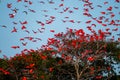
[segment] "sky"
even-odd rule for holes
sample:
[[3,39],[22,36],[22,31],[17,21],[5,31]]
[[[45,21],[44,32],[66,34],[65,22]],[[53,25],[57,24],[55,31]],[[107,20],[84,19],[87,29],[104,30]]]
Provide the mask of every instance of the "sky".
[[[86,28],[89,26],[96,31],[100,29],[104,31],[106,31],[106,29],[111,29],[108,31],[112,33],[112,35],[108,38],[110,38],[114,37],[117,41],[120,37],[120,5],[120,0],[1,0],[0,3],[0,58],[2,58],[4,54],[5,55],[9,57],[12,57],[16,55],[16,54],[20,54],[22,50],[27,49],[35,49],[35,50],[41,47],[42,45],[47,44],[47,39],[53,37],[55,33],[64,32],[66,31],[66,28],[79,29],[84,29],[86,33],[90,33],[90,31]],[[92,15],[91,17],[84,15],[84,13],[88,13]],[[20,47],[15,49],[12,47],[17,47],[15,46],[19,46]],[[83,1],[88,1],[89,5]],[[96,22],[98,21],[102,21],[102,23]],[[84,10],[88,10],[88,12],[86,11]],[[111,22],[114,21],[114,23]],[[97,26],[92,26],[95,25]]]

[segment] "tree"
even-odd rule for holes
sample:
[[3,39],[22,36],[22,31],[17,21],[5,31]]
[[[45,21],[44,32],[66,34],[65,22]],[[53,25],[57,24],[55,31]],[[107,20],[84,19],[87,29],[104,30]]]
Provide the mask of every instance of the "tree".
[[85,33],[83,29],[76,30],[70,29],[68,28],[66,33],[60,32],[62,33],[55,34],[55,38],[49,38],[48,41],[48,45],[44,46],[45,51],[46,50],[55,51],[53,56],[60,56],[63,60],[64,58],[65,62],[71,64],[73,67],[74,65],[75,72],[76,70],[75,77],[73,77],[77,80],[90,79],[100,79],[104,78],[109,79],[114,75],[115,75],[115,73],[112,67],[112,65],[114,61],[112,57],[110,56],[113,56],[120,52],[120,50],[117,48],[115,47],[117,46],[119,42],[115,41],[107,41],[107,36],[106,32],[101,31],[103,30],[98,30],[98,32],[96,32],[93,30],[92,29],[90,34]]
[[109,79],[115,77],[116,77],[116,73],[114,70],[113,64],[119,64],[120,57],[119,56],[120,51],[119,42],[117,41],[107,41],[106,38],[106,32],[99,30],[96,33],[93,29],[90,34],[86,34],[82,29],[77,30],[71,29],[68,28],[66,33],[60,32],[62,33],[55,34],[55,38],[49,38],[48,41],[47,45],[43,45],[39,50],[33,50],[33,49],[22,51],[21,54],[17,54],[13,57],[10,58],[10,59],[5,56],[4,55],[4,59],[0,59],[0,78],[1,80],[5,80],[6,78],[10,80],[88,80],[86,79],[94,80]]
[[0,79],[3,80],[7,80],[5,79],[10,80],[52,80],[54,78],[56,77],[53,77],[54,75],[54,72],[53,74],[54,69],[57,69],[58,65],[62,63],[63,60],[60,58],[53,58],[49,55],[47,55],[51,53],[52,52],[45,50],[38,51],[36,50],[31,50],[33,49],[29,50],[26,52],[22,52],[21,54],[17,54],[13,57],[10,58],[10,59],[6,57],[7,58],[1,59],[0,60]]

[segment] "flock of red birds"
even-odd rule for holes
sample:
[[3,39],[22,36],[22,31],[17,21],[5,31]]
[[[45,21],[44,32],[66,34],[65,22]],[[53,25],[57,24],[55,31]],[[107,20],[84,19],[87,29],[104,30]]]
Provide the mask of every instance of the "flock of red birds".
[[[51,9],[57,12],[61,15],[66,13],[71,14],[75,14],[75,11],[79,11],[82,6],[83,8],[83,10],[81,10],[83,15],[80,16],[88,17],[88,20],[84,21],[80,20],[70,19],[70,17],[65,15],[63,19],[60,19],[63,25],[67,23],[73,25],[77,23],[77,24],[82,25],[79,23],[85,22],[83,23],[87,25],[86,28],[90,31],[91,31],[99,25],[100,25],[102,30],[102,28],[106,28],[105,29],[106,34],[108,34],[112,36],[112,38],[113,40],[114,36],[118,36],[117,39],[119,42],[120,40],[120,31],[119,33],[120,22],[120,0],[103,0],[98,0],[98,3],[98,4],[94,4],[94,0],[77,0],[80,2],[78,3],[83,3],[83,5],[78,5],[80,6],[76,7],[67,6],[63,3],[68,2],[72,0],[58,0],[60,1],[59,5]],[[32,23],[28,22],[30,21],[24,20],[25,21],[19,20],[19,22],[13,20],[17,17],[15,16],[21,16],[22,18],[22,15],[18,15],[20,11],[16,6],[12,6],[15,4],[11,2],[15,2],[14,1],[18,4],[26,3],[25,4],[27,5],[23,5],[25,9],[25,10],[22,11],[22,14],[27,16],[30,15],[38,14],[37,10],[32,9],[31,6],[35,4],[33,3],[36,1],[40,6],[48,4],[47,5],[53,6],[56,5],[57,0],[44,0],[38,1],[38,0],[32,1],[34,0],[14,0],[10,2],[12,3],[7,3],[6,6],[9,9],[7,10],[11,10],[11,13],[8,13],[8,15],[12,22],[11,24],[15,25],[14,26],[11,31],[11,34],[16,33],[19,31],[20,31],[16,26],[19,25],[21,26],[21,30],[27,34],[44,34],[45,28],[46,30],[46,25],[49,25],[54,24],[56,19],[59,19],[58,17],[53,15],[49,15],[49,10],[46,9],[45,10],[41,10],[41,13],[44,12],[44,16],[43,14],[44,19],[46,19],[45,21],[39,20],[35,20],[35,23],[40,27],[35,30],[29,30],[27,25],[29,24],[30,25]],[[19,39],[19,40],[24,47],[30,42],[26,42],[28,41],[34,42],[41,41],[42,41],[42,39],[38,37],[28,36],[24,37]],[[101,10],[97,16],[95,16],[91,12],[98,9],[104,10],[102,12]],[[12,50],[13,49],[18,49],[22,47],[18,45],[17,45],[11,45]],[[8,26],[6,25],[1,25],[2,28],[8,28]],[[56,31],[53,29],[51,29],[50,32],[53,33]],[[113,5],[110,5],[110,1],[113,1],[114,2]],[[99,1],[103,2],[102,5],[97,5],[99,4]],[[112,32],[116,32],[118,34],[112,35],[112,34]],[[27,50],[26,48],[22,51],[26,51]],[[113,28],[109,28],[112,26],[114,26]],[[114,5],[114,4],[115,4],[119,5],[119,6]],[[118,12],[113,12],[116,10]],[[3,51],[1,50],[0,50],[1,53]],[[59,25],[55,25],[58,26],[59,29]],[[49,7],[47,8],[49,9]],[[74,0],[73,1],[74,3]]]

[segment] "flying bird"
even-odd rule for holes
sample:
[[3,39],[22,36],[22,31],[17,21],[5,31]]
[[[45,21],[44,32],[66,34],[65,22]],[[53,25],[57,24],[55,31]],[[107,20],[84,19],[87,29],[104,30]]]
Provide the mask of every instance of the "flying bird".
[[27,16],[28,12],[27,11],[23,11],[23,14],[24,12]]
[[21,29],[24,30],[26,29],[26,26],[22,25]]
[[14,9],[10,9],[15,13],[17,13],[19,9],[15,8]]
[[6,28],[8,27],[5,25],[0,25],[1,27]]
[[22,42],[22,45],[25,46],[27,45],[27,42]]
[[14,12],[13,14],[9,14],[10,19],[11,18],[14,18],[15,16]]
[[36,13],[36,11],[31,9],[27,9],[31,12],[34,13]]
[[20,48],[20,46],[11,46],[11,48],[15,49]]
[[49,31],[54,33],[55,31],[56,30],[51,30]]
[[12,3],[8,3],[7,6],[7,8],[11,8],[12,7]]
[[17,0],[17,2],[21,2],[23,0]]
[[26,21],[23,22],[19,21],[21,25],[24,25],[29,23]]
[[11,33],[16,32],[17,32],[17,30],[14,26],[13,29],[11,32]]

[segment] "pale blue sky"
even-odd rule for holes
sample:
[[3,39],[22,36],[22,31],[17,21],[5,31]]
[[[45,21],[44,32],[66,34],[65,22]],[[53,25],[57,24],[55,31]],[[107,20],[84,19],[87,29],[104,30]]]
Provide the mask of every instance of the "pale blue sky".
[[[113,34],[116,38],[116,40],[119,36],[115,35],[120,33],[120,29],[117,30],[119,31],[112,31],[112,29],[117,28],[119,28],[120,26],[109,25],[105,27],[104,27],[100,24],[90,18],[83,15],[83,8],[84,3],[80,0],[64,0],[64,2],[63,2],[60,0],[53,0],[54,4],[50,4],[47,2],[51,0],[29,0],[27,1],[31,1],[34,3],[31,5],[30,6],[28,2],[24,2],[24,0],[23,1],[18,3],[17,0],[1,0],[0,5],[0,49],[2,52],[0,53],[0,57],[2,57],[4,55],[9,56],[7,57],[13,56],[17,53],[20,53],[23,49],[27,48],[28,49],[35,49],[40,48],[40,46],[47,43],[47,39],[50,37],[53,37],[54,33],[50,32],[51,29],[56,31],[54,32],[56,33],[61,32],[65,32],[67,27],[75,29],[79,29],[81,28],[85,30],[86,32],[90,32],[86,29],[86,26],[90,26],[92,24],[96,24],[97,26],[93,28],[96,30],[100,29],[105,30],[106,28],[110,28],[112,32],[112,36]],[[115,0],[90,0],[93,4],[94,9],[88,11],[93,15],[94,19],[96,17],[103,16],[100,12],[104,11],[108,13],[108,12],[112,12],[116,15],[114,16],[116,17],[110,18],[110,15],[105,15],[106,18],[109,18],[110,22],[112,20],[120,20],[120,3],[115,2]],[[49,19],[50,16],[55,16],[54,22],[51,24],[45,24],[43,33],[39,33],[35,34],[31,30],[38,31],[38,29],[42,28],[38,23],[37,25],[36,20],[41,21],[44,23],[45,23],[45,21]],[[43,41],[32,42],[28,40],[22,41],[18,40],[21,38],[27,37],[30,36],[31,36],[35,38],[41,38],[42,40]],[[30,31],[30,33],[29,34],[22,30],[21,31],[21,26],[22,26],[19,21],[23,22],[24,21],[28,21],[28,24],[24,26],[26,26],[28,31]],[[14,8],[18,9],[18,11],[15,16],[14,18],[9,18],[9,14],[14,13],[11,9],[16,9]],[[69,7],[68,11],[61,14],[60,12],[67,7]],[[11,46],[14,46],[12,45],[20,46],[20,49],[12,49]],[[18,32],[14,33],[10,33],[13,29],[14,26],[16,28]],[[105,10],[109,7],[112,6],[113,8],[113,10],[111,11],[107,11]],[[12,6],[9,10],[9,8],[7,8],[7,4],[10,4],[11,2]],[[31,9],[36,11],[36,13],[32,13],[27,9]],[[25,46],[22,46],[22,42],[26,42],[29,43]],[[67,21],[69,20],[73,20],[71,19],[75,20],[75,23],[71,23]],[[89,24],[84,23],[89,20],[91,20],[93,21]],[[62,22],[62,20],[67,20],[66,24]],[[40,3],[40,1],[44,1],[46,3],[44,4]],[[61,7],[58,6],[63,3],[65,5]],[[103,3],[107,1],[108,1],[108,4],[103,5],[105,4]],[[29,13],[27,15],[23,12],[26,11]],[[17,22],[18,24],[16,25],[11,22]],[[96,6],[101,4],[102,8]],[[69,13],[69,10],[71,10],[73,11],[73,13]],[[48,10],[48,12],[43,12],[43,10]],[[75,11],[74,7],[80,9],[76,10]],[[2,27],[3,25],[7,26],[7,28]],[[65,17],[70,17],[67,19],[63,18]],[[81,23],[77,23],[77,21],[81,21]],[[48,15],[48,17],[43,16],[45,15]],[[25,8],[25,5],[29,7]],[[53,9],[55,8],[59,9],[57,10]],[[114,8],[117,7],[118,7],[118,9]],[[117,23],[120,24],[120,22]],[[86,8],[88,8],[87,6]],[[108,24],[107,22],[106,24]]]

